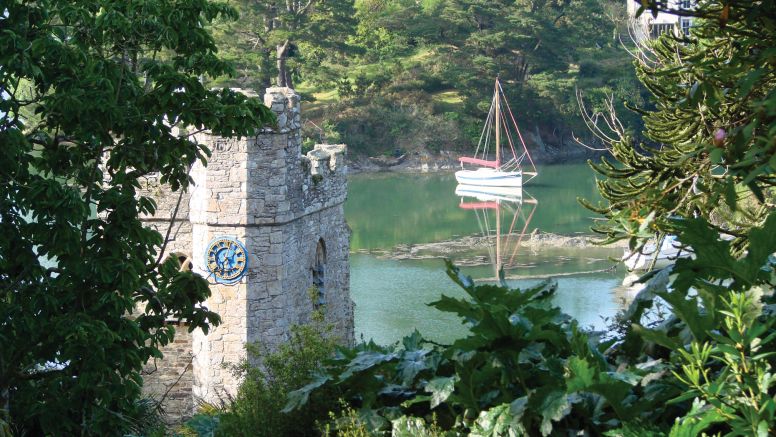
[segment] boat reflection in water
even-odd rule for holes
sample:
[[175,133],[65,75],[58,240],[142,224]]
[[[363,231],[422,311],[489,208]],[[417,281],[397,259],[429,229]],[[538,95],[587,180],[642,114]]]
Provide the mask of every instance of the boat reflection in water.
[[455,194],[460,197],[459,208],[474,211],[482,236],[488,240],[488,255],[494,270],[494,278],[498,278],[502,268],[506,271],[516,268],[515,258],[525,235],[538,203],[536,199],[531,196],[520,187],[494,187],[459,184],[456,188]]

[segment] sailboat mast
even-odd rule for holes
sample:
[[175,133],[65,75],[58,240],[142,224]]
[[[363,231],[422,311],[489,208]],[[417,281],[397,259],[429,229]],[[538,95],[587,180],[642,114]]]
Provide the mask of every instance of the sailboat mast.
[[495,101],[496,99],[495,108],[495,139],[496,157],[496,161],[497,169],[500,169],[501,160],[500,159],[500,127],[501,123],[500,104],[499,80],[497,77],[495,88]]
[[496,217],[496,250],[495,277],[499,279],[499,273],[502,267],[501,264],[501,232],[500,205],[500,201],[497,201],[497,205],[495,209]]

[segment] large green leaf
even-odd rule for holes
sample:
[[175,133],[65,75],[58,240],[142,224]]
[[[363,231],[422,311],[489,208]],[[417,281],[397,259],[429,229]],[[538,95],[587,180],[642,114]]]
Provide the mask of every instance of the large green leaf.
[[455,390],[455,384],[458,378],[454,376],[452,377],[438,377],[431,380],[425,385],[425,391],[431,393],[431,409],[435,408],[442,403],[446,401]]
[[725,422],[729,419],[717,409],[706,404],[702,401],[695,399],[690,410],[685,417],[677,420],[670,432],[669,437],[696,437],[709,427],[715,423]]
[[289,393],[286,405],[281,411],[285,413],[292,411],[292,410],[300,408],[306,404],[309,399],[310,394],[316,389],[322,386],[327,382],[332,379],[330,375],[319,375],[312,381],[299,389]]
[[553,391],[548,393],[541,404],[541,409],[540,411],[542,418],[540,429],[541,434],[544,436],[550,435],[553,430],[553,426],[552,422],[556,422],[562,419],[571,412],[571,406],[565,393],[560,391]]

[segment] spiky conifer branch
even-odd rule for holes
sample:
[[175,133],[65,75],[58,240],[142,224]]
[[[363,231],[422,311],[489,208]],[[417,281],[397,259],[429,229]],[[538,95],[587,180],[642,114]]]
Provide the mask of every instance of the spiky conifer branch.
[[[652,144],[635,144],[631,136],[621,134],[607,145],[615,161],[605,158],[591,166],[605,178],[597,183],[607,204],[595,206],[585,202],[589,208],[606,216],[610,221],[594,230],[606,236],[607,241],[630,239],[634,248],[656,233],[671,233],[671,219],[678,217],[703,217],[711,220],[720,231],[737,237],[745,230],[762,222],[773,206],[776,142],[776,78],[770,53],[776,45],[776,30],[773,25],[775,13],[766,6],[758,3],[724,5],[721,1],[701,1],[692,13],[697,19],[689,37],[662,36],[648,44],[649,56],[638,56],[635,65],[639,79],[654,97],[655,108],[644,112],[645,134]],[[764,29],[755,37],[748,29]],[[738,241],[743,249],[746,241]]]

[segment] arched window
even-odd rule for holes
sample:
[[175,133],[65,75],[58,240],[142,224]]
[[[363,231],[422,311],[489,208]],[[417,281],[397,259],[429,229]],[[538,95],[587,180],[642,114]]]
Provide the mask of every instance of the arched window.
[[312,269],[312,285],[317,293],[313,297],[315,307],[317,308],[326,304],[325,297],[325,276],[326,254],[326,249],[324,240],[321,238],[318,242],[315,255],[315,258]]
[[191,272],[193,269],[191,257],[183,253],[173,252],[168,255],[168,258],[172,257],[177,258],[180,265],[180,271],[186,271]]

